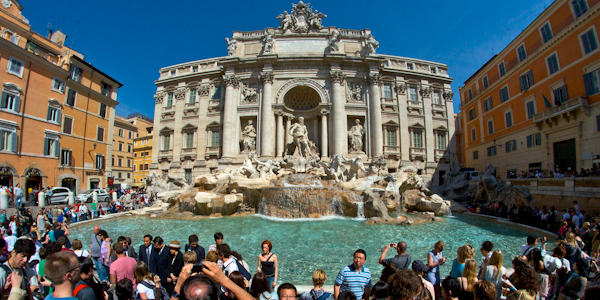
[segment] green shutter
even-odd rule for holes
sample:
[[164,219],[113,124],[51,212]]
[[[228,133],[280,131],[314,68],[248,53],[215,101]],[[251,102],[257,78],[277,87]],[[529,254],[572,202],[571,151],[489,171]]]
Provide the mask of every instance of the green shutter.
[[50,142],[48,138],[44,138],[44,155],[49,155],[49,144]]
[[49,121],[51,120],[52,108],[50,107],[48,107],[47,112],[47,120]]
[[15,133],[14,131],[11,135],[12,142],[11,147],[11,151],[12,151],[16,153],[17,151],[17,145],[18,139],[16,131]]
[[1,97],[0,108],[6,108],[7,104],[7,98],[8,94],[6,92],[2,92]]
[[58,158],[59,157],[60,149],[60,144],[59,140],[55,140],[55,143],[54,156]]

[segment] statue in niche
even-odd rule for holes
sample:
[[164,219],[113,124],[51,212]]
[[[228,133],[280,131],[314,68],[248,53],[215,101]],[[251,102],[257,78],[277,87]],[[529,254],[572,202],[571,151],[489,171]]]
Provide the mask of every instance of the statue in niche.
[[369,34],[368,34],[366,38],[368,40],[366,41],[368,48],[368,54],[375,54],[376,52],[376,50],[379,46],[379,42],[374,39],[373,35]]
[[257,136],[255,127],[253,125],[252,126],[253,122],[252,120],[248,120],[248,122],[244,129],[242,133],[242,137],[241,141],[242,143],[243,149],[242,153],[254,152],[256,149],[256,136]]
[[356,123],[348,132],[348,136],[350,144],[350,152],[357,153],[363,153],[362,151],[363,145],[364,127],[360,124],[360,120],[356,118],[355,123]]
[[329,37],[329,42],[330,52],[339,52],[339,36],[340,34],[338,30],[333,30],[330,39]]
[[293,137],[293,141],[296,148],[300,157],[308,158],[312,156],[310,145],[309,146],[308,131],[306,125],[304,125],[304,118],[299,116],[298,122],[293,124],[290,128],[289,134]]
[[280,27],[282,30],[284,32],[292,26],[292,21],[293,23],[292,16],[286,11],[284,11],[282,15],[281,13],[276,19],[280,19],[281,20],[280,22],[281,26]]
[[362,162],[362,158],[359,156],[353,159],[349,159],[343,156],[342,157],[343,161],[345,162],[349,162],[351,163],[348,176],[350,182],[351,181],[359,178],[359,174],[358,171],[361,170],[366,173],[367,172]]
[[232,39],[226,38],[225,38],[227,42],[227,46],[228,56],[230,56],[231,57],[236,55],[237,44],[237,40],[233,38]]
[[263,48],[263,54],[268,53],[272,53],[273,49],[274,40],[272,35],[273,34],[267,33],[263,40],[264,41]]

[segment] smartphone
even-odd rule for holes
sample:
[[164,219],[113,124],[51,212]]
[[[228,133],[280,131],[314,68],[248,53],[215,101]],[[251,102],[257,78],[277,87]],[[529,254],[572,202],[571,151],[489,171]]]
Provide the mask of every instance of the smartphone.
[[204,265],[194,265],[192,269],[191,270],[192,273],[197,273],[202,272],[205,267]]

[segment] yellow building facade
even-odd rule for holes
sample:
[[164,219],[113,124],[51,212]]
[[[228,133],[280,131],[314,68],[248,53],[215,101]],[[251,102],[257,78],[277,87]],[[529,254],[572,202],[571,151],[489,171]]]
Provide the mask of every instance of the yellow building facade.
[[153,133],[153,129],[152,125],[149,125],[144,132],[140,132],[139,136],[134,139],[134,158],[133,175],[134,179],[132,185],[134,187],[140,188],[146,186],[145,179],[149,172],[149,167],[151,163],[152,159],[152,149]]
[[462,141],[458,143],[462,148],[460,161],[467,167],[483,171],[488,164],[493,164],[500,178],[512,178],[524,172],[539,170],[566,172],[578,171],[582,168],[591,169],[593,164],[600,162],[600,59],[598,32],[600,28],[600,0],[581,0],[575,1],[557,0],[535,19],[522,33],[467,80],[460,92],[462,108],[456,120],[462,124],[458,132]]

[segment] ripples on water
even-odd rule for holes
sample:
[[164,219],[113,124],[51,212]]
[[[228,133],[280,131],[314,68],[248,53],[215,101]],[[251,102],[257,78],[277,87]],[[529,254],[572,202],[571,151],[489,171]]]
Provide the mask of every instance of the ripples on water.
[[[113,219],[71,228],[71,239],[80,238],[85,248],[89,247],[90,236],[94,225],[99,224],[114,240],[121,235],[131,237],[137,252],[145,234],[160,235],[167,245],[171,240],[177,240],[184,246],[190,234],[198,234],[200,244],[205,248],[214,243],[213,234],[218,231],[224,234],[224,241],[241,254],[250,267],[250,273],[256,273],[257,257],[261,252],[260,245],[265,238],[273,242],[273,251],[279,258],[279,283],[290,281],[295,284],[311,285],[312,272],[317,269],[323,269],[328,275],[327,285],[332,285],[340,269],[345,266],[352,263],[352,253],[359,248],[363,248],[367,253],[366,267],[370,269],[375,283],[381,272],[382,266],[378,264],[379,250],[383,245],[404,240],[408,245],[408,253],[414,259],[426,261],[427,254],[438,240],[442,240],[447,245],[443,255],[448,258],[448,262],[441,267],[441,274],[443,278],[450,272],[452,260],[456,258],[456,250],[467,242],[476,248],[476,260],[480,263],[482,257],[478,250],[484,241],[489,240],[494,243],[494,249],[503,250],[505,267],[510,267],[512,258],[519,254],[520,248],[528,235],[540,235],[533,231],[483,218],[460,216],[446,218],[446,222],[437,222],[409,226],[382,224],[364,224],[363,220],[332,217],[317,220],[311,219],[279,219],[255,215],[245,217],[201,219],[196,221],[168,219],[154,219],[137,217]],[[390,258],[397,253],[392,248],[386,257]],[[548,250],[554,249],[549,244]]]

